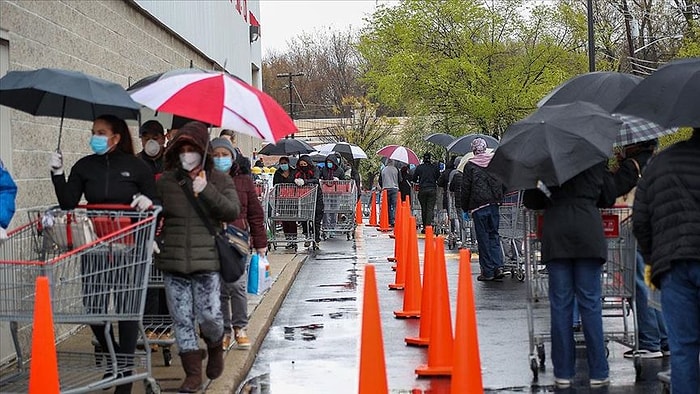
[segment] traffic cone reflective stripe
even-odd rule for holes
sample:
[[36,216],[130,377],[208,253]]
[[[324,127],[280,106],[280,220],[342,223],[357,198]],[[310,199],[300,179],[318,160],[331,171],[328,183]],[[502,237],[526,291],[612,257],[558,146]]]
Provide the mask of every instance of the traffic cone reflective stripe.
[[365,266],[362,317],[359,370],[359,394],[379,394],[388,393],[388,385],[386,373],[386,366],[377,290],[375,267],[369,264]]
[[376,192],[372,192],[372,194],[370,200],[370,207],[369,226],[377,227],[377,218],[376,197]]
[[483,393],[483,386],[480,362],[480,356],[474,298],[472,283],[471,262],[471,252],[467,249],[461,249],[460,255],[455,334],[454,347],[454,364],[452,376],[451,394],[474,393]]
[[32,338],[32,345],[30,365],[29,388],[28,392],[31,394],[51,394],[60,392],[59,377],[58,371],[53,320],[48,277],[41,276],[36,279],[36,286],[35,303]]
[[418,336],[405,338],[406,344],[417,346],[428,346],[430,339],[430,322],[433,300],[435,271],[435,265],[437,260],[434,254],[435,243],[433,230],[432,226],[426,226],[424,252],[423,277],[421,301],[421,308],[419,332]]
[[415,369],[415,373],[420,376],[448,376],[452,374],[453,353],[454,343],[452,331],[451,313],[444,251],[444,236],[437,236],[435,243],[435,255],[438,260],[435,271],[436,279],[435,297],[431,314],[430,342],[428,348],[428,361],[426,365],[422,365]]
[[[405,275],[404,296],[403,309],[399,311],[393,311],[396,318],[419,318],[421,315],[421,295],[422,291],[421,287],[420,266],[418,252],[418,242],[416,232],[412,230],[408,243],[408,251]],[[408,221],[409,226],[415,228],[415,217],[410,217]]]
[[389,226],[388,200],[388,193],[387,189],[383,189],[381,194],[380,215],[379,227],[378,231],[387,232],[391,230]]

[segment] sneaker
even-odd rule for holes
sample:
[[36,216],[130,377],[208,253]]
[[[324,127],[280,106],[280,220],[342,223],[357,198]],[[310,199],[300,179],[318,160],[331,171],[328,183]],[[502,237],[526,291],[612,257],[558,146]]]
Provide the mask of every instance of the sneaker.
[[501,269],[499,268],[498,267],[495,271],[494,278],[495,280],[502,279],[506,276],[505,275]]
[[572,379],[560,378],[556,378],[555,376],[554,383],[557,389],[558,388],[568,388],[570,387],[572,383]]
[[252,346],[246,332],[245,328],[234,328],[234,338],[238,349],[248,349]]
[[[146,330],[146,336],[149,341],[154,341],[159,339],[159,335],[155,332],[150,330]],[[158,352],[158,344],[156,343],[150,343],[150,346],[151,352]]]
[[632,349],[624,353],[624,358],[632,359],[638,357],[644,359],[651,359],[662,358],[664,355],[662,351],[658,350],[654,351],[645,349],[640,349],[636,351]]
[[590,379],[590,387],[596,388],[594,387],[602,387],[607,386],[610,384],[610,380],[609,378],[605,378],[603,379]]
[[222,342],[222,347],[224,351],[226,351],[230,349],[232,337],[231,339],[231,333],[227,333],[229,332],[225,333]]
[[489,277],[483,275],[479,275],[477,278],[478,281],[493,281],[496,279],[493,276]]
[[670,350],[668,346],[669,345],[662,345],[661,347],[661,351],[664,357],[669,357],[671,354]]

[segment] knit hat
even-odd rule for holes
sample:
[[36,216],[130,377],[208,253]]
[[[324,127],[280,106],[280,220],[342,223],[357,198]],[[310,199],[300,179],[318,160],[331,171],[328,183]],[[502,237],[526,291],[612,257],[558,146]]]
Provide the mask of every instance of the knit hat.
[[471,144],[471,149],[474,154],[480,154],[485,152],[487,147],[487,145],[486,141],[482,138],[478,137],[473,140]]
[[234,160],[236,159],[237,155],[236,150],[228,139],[219,137],[212,139],[210,143],[211,149],[213,150],[217,148],[224,148],[228,150],[231,154]]

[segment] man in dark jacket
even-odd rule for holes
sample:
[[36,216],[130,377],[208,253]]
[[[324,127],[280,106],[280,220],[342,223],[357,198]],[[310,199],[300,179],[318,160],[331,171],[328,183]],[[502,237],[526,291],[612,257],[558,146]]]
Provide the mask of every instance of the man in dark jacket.
[[413,177],[413,181],[419,184],[418,200],[421,206],[421,216],[423,228],[421,232],[425,233],[425,226],[432,226],[437,195],[437,180],[440,175],[439,169],[437,165],[431,162],[431,154],[427,151],[423,156],[423,162],[415,170]]
[[661,303],[669,334],[669,345],[672,356],[671,363],[673,393],[696,393],[700,383],[699,377],[700,307],[700,128],[695,128],[690,139],[676,144],[661,152],[650,161],[637,187],[633,209],[633,230],[644,259],[650,265],[651,283],[661,289]]
[[503,278],[502,268],[503,264],[503,256],[500,243],[500,237],[498,232],[500,215],[498,204],[502,201],[504,188],[503,184],[485,170],[494,154],[486,153],[486,141],[481,138],[475,138],[471,145],[474,155],[464,167],[461,191],[461,206],[463,211],[472,215],[478,245],[479,261],[481,268],[481,274],[476,278],[481,281],[490,281]]
[[138,155],[151,169],[156,177],[156,180],[164,170],[163,156],[165,141],[165,134],[163,126],[157,120],[149,120],[142,125],[139,129],[139,135],[143,149]]

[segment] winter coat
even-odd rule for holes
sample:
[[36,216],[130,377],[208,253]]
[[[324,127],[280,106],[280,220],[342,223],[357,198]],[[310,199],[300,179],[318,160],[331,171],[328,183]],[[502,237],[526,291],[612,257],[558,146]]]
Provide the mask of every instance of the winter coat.
[[285,176],[283,171],[281,169],[277,169],[274,174],[273,177],[273,185],[279,184],[283,184],[294,183],[294,169],[289,168],[289,171],[288,176]]
[[[319,174],[318,169],[313,162],[309,155],[302,155],[299,159],[296,170],[293,175],[293,179],[304,179],[304,185],[319,185],[320,183],[318,178]],[[319,187],[316,194],[316,203],[315,212],[316,216],[323,213],[324,206],[323,201],[323,196]],[[308,164],[306,172],[302,170],[299,165],[300,161],[304,161]]]
[[327,165],[322,168],[320,172],[320,179],[325,180],[332,180],[335,178],[342,180],[346,179],[345,174],[346,171],[342,164],[339,156],[335,154],[332,154],[327,156],[324,163],[329,161],[333,163],[333,167],[329,169]]
[[[178,183],[183,180],[188,191],[192,193],[192,181],[187,172],[181,169],[165,171],[157,183],[158,195],[162,201],[164,223],[160,241],[161,252],[156,255],[155,264],[157,268],[167,272],[186,275],[199,272],[218,271],[220,266],[213,237]],[[217,230],[222,228],[221,222],[232,222],[237,219],[240,209],[238,195],[231,177],[227,174],[216,171],[207,172],[207,184],[203,191],[196,198],[212,227]]]
[[64,175],[53,175],[52,180],[57,198],[61,209],[69,210],[75,208],[83,195],[89,204],[130,204],[136,194],[143,194],[158,203],[156,197],[155,182],[153,173],[143,161],[134,155],[125,153],[117,149],[103,155],[93,154],[82,158],[72,167],[67,182]]
[[637,186],[633,210],[633,231],[645,261],[652,266],[652,281],[658,288],[664,273],[671,269],[671,265],[677,261],[694,261],[700,263],[700,132],[696,131],[689,140],[677,143],[661,152],[651,160]]
[[262,206],[258,198],[254,182],[249,174],[239,174],[232,177],[237,193],[240,204],[240,213],[238,219],[232,224],[242,229],[248,229],[250,234],[252,247],[256,249],[262,249],[267,247],[267,236],[264,225],[264,214]]
[[503,200],[504,185],[489,173],[482,167],[471,161],[465,165],[462,177],[460,203],[461,208],[466,212],[471,211],[488,204],[498,204]]
[[403,166],[399,173],[399,189],[401,196],[402,200],[406,200],[406,199],[410,198],[411,188],[411,176],[408,171],[408,166]]
[[0,160],[0,227],[7,229],[15,212],[15,200],[17,192],[17,187],[14,181],[2,162]]
[[419,184],[421,190],[433,189],[437,189],[437,181],[440,175],[439,167],[435,164],[426,161],[421,164],[417,166],[413,175],[413,181]]
[[461,189],[462,187],[463,176],[462,171],[454,170],[454,174],[448,186],[448,190],[454,193],[454,198],[455,206],[458,211],[457,214],[461,213],[462,205]]
[[164,159],[163,154],[156,158],[149,156],[143,151],[139,153],[138,152],[137,157],[138,157],[145,162],[152,171],[157,178],[164,170]]
[[608,176],[605,162],[602,162],[577,175],[560,186],[550,188],[551,194],[550,199],[538,189],[525,190],[523,197],[523,202],[526,207],[532,209],[544,209],[541,260],[547,262],[553,259],[586,258],[599,259],[602,265],[607,259],[607,243],[604,235],[601,215],[598,208],[613,206],[615,199],[615,189]]

